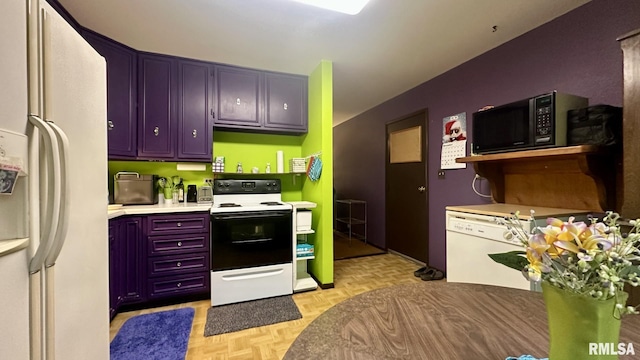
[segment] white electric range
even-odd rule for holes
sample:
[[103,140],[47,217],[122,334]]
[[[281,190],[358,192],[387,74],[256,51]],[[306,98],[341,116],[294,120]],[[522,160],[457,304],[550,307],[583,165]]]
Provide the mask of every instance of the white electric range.
[[281,201],[281,183],[280,179],[242,180],[223,179],[214,181],[213,194],[213,204],[211,208],[211,302],[213,306],[284,295],[293,294],[292,281],[292,206]]

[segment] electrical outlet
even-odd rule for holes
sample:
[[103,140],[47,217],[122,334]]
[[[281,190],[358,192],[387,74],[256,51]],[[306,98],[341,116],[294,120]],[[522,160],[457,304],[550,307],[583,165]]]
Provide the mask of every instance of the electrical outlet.
[[213,186],[213,179],[211,178],[206,178],[205,177],[204,182],[207,184],[211,186]]

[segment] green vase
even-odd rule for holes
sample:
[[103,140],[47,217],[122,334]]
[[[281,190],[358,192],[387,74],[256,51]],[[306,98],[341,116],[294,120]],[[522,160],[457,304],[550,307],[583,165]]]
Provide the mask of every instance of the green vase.
[[[547,312],[549,331],[549,360],[563,360],[586,359],[590,360],[611,359],[618,359],[617,354],[621,322],[619,315],[614,315],[616,302],[614,298],[606,300],[598,300],[590,297],[569,292],[544,282],[542,282],[542,290]],[[624,304],[628,294],[620,293]]]
[[164,198],[167,199],[172,199],[172,189],[170,188],[164,188],[163,190]]

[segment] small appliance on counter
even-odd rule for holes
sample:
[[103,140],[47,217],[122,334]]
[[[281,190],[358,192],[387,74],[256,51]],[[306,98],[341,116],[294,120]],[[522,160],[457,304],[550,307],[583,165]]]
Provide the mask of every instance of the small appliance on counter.
[[213,199],[213,194],[212,187],[208,185],[203,185],[198,188],[197,197],[197,203],[212,203]]
[[114,177],[114,204],[133,205],[156,204],[158,201],[158,191],[156,185],[158,179],[157,175],[144,175],[134,172],[118,172]]
[[188,185],[187,188],[187,202],[193,202],[193,203],[197,202],[197,186],[195,185]]

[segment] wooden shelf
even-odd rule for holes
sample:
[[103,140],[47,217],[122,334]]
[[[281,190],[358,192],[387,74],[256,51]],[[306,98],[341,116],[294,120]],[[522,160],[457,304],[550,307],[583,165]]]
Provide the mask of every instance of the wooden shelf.
[[582,145],[578,146],[569,146],[565,147],[531,150],[518,151],[512,152],[493,154],[478,155],[459,158],[455,159],[457,163],[472,163],[492,161],[500,161],[517,160],[554,157],[567,156],[572,156],[588,154],[598,154],[603,151],[600,147],[593,145]]
[[616,210],[616,180],[619,176],[619,152],[591,145],[581,145],[556,148],[512,152],[506,153],[471,156],[455,159],[460,163],[472,163],[477,174],[485,178],[489,181],[494,202],[560,208],[568,208],[592,211]]
[[257,173],[245,172],[241,173],[233,172],[215,172],[211,173],[215,176],[217,175],[228,176],[271,176],[294,175],[306,175],[306,173],[304,172],[289,172],[279,173],[273,172],[269,173],[261,172]]

